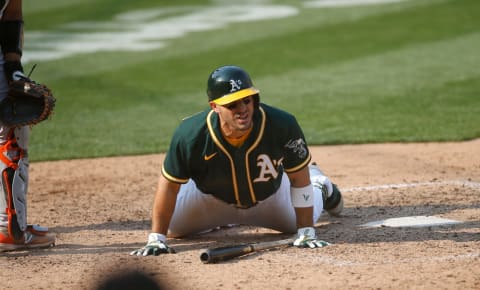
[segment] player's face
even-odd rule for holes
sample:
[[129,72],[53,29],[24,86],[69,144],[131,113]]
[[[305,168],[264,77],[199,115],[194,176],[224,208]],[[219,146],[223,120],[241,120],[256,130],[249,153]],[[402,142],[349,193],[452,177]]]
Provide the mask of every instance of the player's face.
[[212,108],[219,114],[222,129],[226,135],[236,136],[240,136],[244,134],[247,130],[251,128],[253,124],[252,119],[254,111],[254,101],[252,96],[249,96],[239,100],[223,106],[219,105],[214,105]]

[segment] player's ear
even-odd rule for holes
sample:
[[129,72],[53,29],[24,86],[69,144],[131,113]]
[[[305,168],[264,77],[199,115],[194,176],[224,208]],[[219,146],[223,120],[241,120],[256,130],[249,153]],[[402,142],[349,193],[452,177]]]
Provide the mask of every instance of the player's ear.
[[217,104],[212,101],[210,102],[209,103],[209,104],[212,110],[215,110],[213,111],[218,112],[218,109]]

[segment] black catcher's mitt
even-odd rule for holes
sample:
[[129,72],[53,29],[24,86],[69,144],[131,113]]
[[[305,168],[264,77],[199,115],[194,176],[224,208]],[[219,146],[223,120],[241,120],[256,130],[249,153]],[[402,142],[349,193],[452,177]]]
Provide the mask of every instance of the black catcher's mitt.
[[51,90],[46,86],[35,82],[26,77],[22,77],[21,79],[10,82],[9,87],[8,95],[0,104],[0,120],[3,124],[14,127],[17,127],[36,124],[47,119],[53,112],[56,100],[52,94]]

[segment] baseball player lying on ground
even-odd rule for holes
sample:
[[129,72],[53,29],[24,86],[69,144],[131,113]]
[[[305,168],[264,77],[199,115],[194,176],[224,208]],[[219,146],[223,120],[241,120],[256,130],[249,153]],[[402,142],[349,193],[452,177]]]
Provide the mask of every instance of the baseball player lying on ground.
[[174,252],[167,242],[167,237],[182,237],[229,224],[241,224],[268,228],[285,233],[296,233],[293,246],[313,248],[325,246],[325,242],[317,239],[314,225],[324,209],[332,215],[338,216],[343,208],[343,200],[339,189],[311,161],[311,157],[302,130],[293,115],[260,102],[259,90],[255,88],[247,72],[238,66],[224,66],[214,70],[209,76],[207,90],[210,109],[184,119],[175,132],[163,164],[153,206],[152,227],[146,246],[132,252],[132,255],[146,256]]

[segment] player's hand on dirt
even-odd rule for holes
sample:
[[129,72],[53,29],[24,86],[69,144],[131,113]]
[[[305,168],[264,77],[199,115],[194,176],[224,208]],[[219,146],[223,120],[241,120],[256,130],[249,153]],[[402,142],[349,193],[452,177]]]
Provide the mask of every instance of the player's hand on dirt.
[[328,242],[320,240],[317,239],[315,229],[312,227],[306,227],[302,228],[298,229],[297,237],[294,242],[293,245],[297,247],[304,248],[308,247],[309,248],[319,248],[324,247],[330,245]]
[[166,242],[166,236],[162,234],[152,233],[151,233],[148,238],[148,242],[147,242],[146,246],[131,252],[130,255],[145,256],[147,256],[152,255],[157,256],[161,254],[171,253],[175,253],[174,249],[168,246]]

